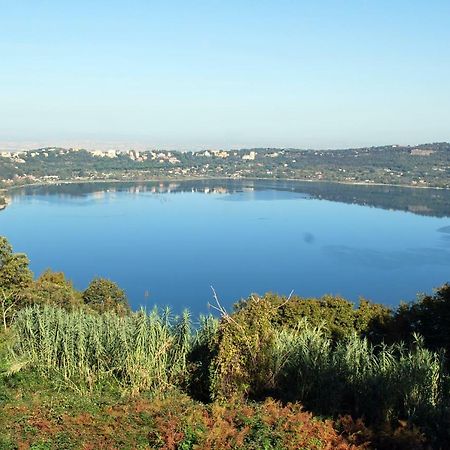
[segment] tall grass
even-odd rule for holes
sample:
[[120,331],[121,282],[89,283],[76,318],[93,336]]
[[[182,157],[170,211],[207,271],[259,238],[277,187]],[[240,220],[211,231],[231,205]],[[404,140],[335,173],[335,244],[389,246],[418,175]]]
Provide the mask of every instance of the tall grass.
[[226,398],[237,394],[262,396],[269,394],[288,401],[299,401],[313,412],[333,416],[349,413],[354,417],[362,417],[370,424],[396,423],[400,420],[426,428],[430,434],[447,437],[450,406],[449,379],[443,355],[427,350],[421,338],[416,336],[412,347],[399,344],[374,346],[356,334],[335,343],[320,327],[313,327],[305,320],[300,321],[296,329],[284,329],[270,324],[270,310],[266,318],[261,319],[264,304],[256,303],[251,315],[239,313],[228,320],[218,321],[210,317],[201,318],[200,325],[194,332],[189,314],[185,312],[180,318],[173,318],[168,310],[141,311],[122,317],[114,313],[94,314],[81,310],[69,312],[49,306],[33,306],[19,311],[13,324],[16,339],[12,350],[14,362],[27,365],[50,377],[57,374],[72,383],[91,388],[104,381],[113,380],[132,393],[147,390],[154,392],[174,386],[186,387],[195,397],[206,401],[211,398]]
[[13,327],[17,337],[12,351],[16,361],[24,361],[30,366],[47,375],[59,374],[68,380],[85,383],[91,387],[98,381],[106,378],[115,379],[120,385],[133,391],[162,389],[180,382],[186,375],[186,362],[191,343],[191,330],[190,317],[187,312],[176,320],[171,317],[169,309],[160,314],[156,309],[149,313],[142,311],[123,317],[113,314],[93,315],[82,310],[71,312],[48,306],[34,306],[20,311],[15,320]]
[[302,321],[296,331],[281,331],[277,335],[273,361],[279,361],[277,371],[278,388],[283,395],[291,400],[300,400],[313,410],[326,414],[351,413],[357,417],[363,416],[370,422],[383,422],[402,419],[414,422],[426,418],[430,419],[441,411],[449,392],[444,392],[446,378],[443,355],[434,353],[424,348],[422,339],[417,336],[411,349],[402,344],[373,346],[367,340],[354,335],[334,345],[319,327],[310,327],[306,321]]

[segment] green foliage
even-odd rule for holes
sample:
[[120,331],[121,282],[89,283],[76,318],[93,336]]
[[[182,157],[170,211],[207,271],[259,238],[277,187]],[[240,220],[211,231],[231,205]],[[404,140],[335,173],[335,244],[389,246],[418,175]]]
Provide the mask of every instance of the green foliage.
[[54,272],[48,269],[34,282],[28,293],[29,303],[44,304],[51,304],[66,309],[71,309],[79,307],[83,304],[81,293],[74,288],[72,282],[66,279],[64,273],[60,272]]
[[[384,345],[371,345],[367,338],[358,336],[356,330],[337,340],[327,324],[311,325],[306,317],[300,319],[296,326],[282,327],[278,320],[272,320],[285,303],[276,306],[274,301],[254,296],[239,305],[236,312],[230,316],[224,316],[219,326],[217,355],[212,364],[214,369],[213,392],[216,398],[229,399],[235,396],[257,397],[269,393],[286,401],[300,402],[316,413],[335,416],[345,413],[365,417],[368,423],[377,425],[404,420],[409,424],[423,426],[433,436],[446,436],[446,423],[449,419],[448,410],[450,403],[449,378],[444,366],[444,357],[425,348],[423,340],[417,335],[410,348],[402,344]],[[368,323],[365,314],[363,323]]]
[[445,384],[447,376],[444,370],[442,356],[431,352],[423,347],[423,342],[417,337],[413,348],[409,349],[400,344],[373,346],[366,340],[354,335],[333,345],[332,341],[318,328],[312,328],[304,320],[296,331],[287,331],[279,335],[280,342],[277,346],[277,351],[282,355],[275,357],[285,361],[278,378],[280,393],[289,399],[303,402],[308,407],[317,412],[334,415],[347,411],[357,417],[363,416],[371,423],[383,423],[402,419],[412,421],[432,420],[445,406],[444,399],[449,400]]
[[85,304],[94,310],[99,312],[112,311],[123,314],[129,311],[128,301],[124,291],[115,283],[110,280],[102,278],[97,278],[92,280],[87,289],[83,292],[82,297]]
[[26,287],[32,282],[32,274],[29,268],[29,261],[25,254],[17,253],[13,253],[12,247],[5,237],[0,236],[0,289],[7,291],[17,291]]
[[191,427],[187,427],[187,428],[184,432],[184,437],[182,441],[178,443],[177,448],[177,449],[182,450],[188,450],[195,449],[197,445],[199,442],[200,436],[199,436],[202,431],[201,429],[192,429]]
[[354,331],[355,327],[355,317],[354,304],[340,297],[336,297],[327,295],[319,299],[305,299],[295,296],[289,299],[275,295],[266,295],[265,299],[277,306],[276,314],[273,319],[274,323],[281,327],[295,328],[301,318],[307,317],[311,324],[315,326],[323,324],[330,336],[337,339],[344,337]]
[[[409,185],[449,187],[449,168],[450,143],[431,143],[417,146],[414,155],[410,147],[394,146],[321,151],[293,149],[278,149],[262,148],[228,152],[226,159],[211,153],[207,158],[203,152],[158,151],[159,157],[150,151],[140,152],[141,157],[137,159],[129,154],[118,152],[114,158],[98,157],[85,150],[73,151],[58,148],[54,149],[40,149],[21,154],[22,164],[17,164],[13,158],[0,157],[0,185],[25,184],[37,180],[48,181],[48,176],[68,180],[81,177],[85,179],[117,179],[138,180],[162,177],[168,178],[177,177],[216,177],[219,173],[223,178],[240,177],[275,179],[289,179],[337,181],[347,183],[371,183],[370,192],[375,190],[373,184]],[[416,202],[414,197],[421,196],[420,192],[414,192],[404,204],[402,209],[411,209],[427,214],[428,206],[422,201]],[[250,150],[255,151],[255,160],[245,160],[242,157]],[[383,197],[382,203],[390,202],[391,192]],[[368,198],[375,197],[367,191],[364,196]],[[337,194],[331,192],[326,195],[333,197]],[[168,162],[174,156],[177,162]],[[354,201],[351,196],[346,196],[350,201]],[[437,166],[441,170],[434,170]]]
[[80,310],[69,312],[49,306],[35,306],[21,310],[17,315],[13,329],[17,337],[12,349],[13,355],[10,371],[18,370],[24,364],[37,370],[47,376],[59,375],[73,385],[92,389],[96,383],[108,381],[117,381],[122,388],[134,392],[148,389],[154,391],[167,388],[180,383],[186,374],[186,361],[191,341],[189,315],[184,315],[176,321],[171,320],[167,312],[161,315],[155,310],[149,314],[142,311],[122,317],[112,313],[96,315]]
[[32,274],[29,268],[29,261],[25,254],[13,253],[12,247],[5,237],[0,236],[0,310],[4,329],[6,330],[8,324],[16,309],[24,303],[24,297],[23,293],[32,282]]
[[213,362],[212,369],[212,390],[214,398],[228,398],[238,395],[259,396],[271,389],[274,377],[273,366],[273,354],[276,337],[275,330],[271,323],[276,312],[276,306],[262,298],[253,295],[242,307],[242,304],[232,316],[225,315],[220,322],[217,337],[217,355]]
[[419,333],[424,339],[427,346],[436,351],[443,347],[450,356],[450,284],[447,283],[436,290],[435,295],[423,295],[419,297],[418,301],[407,304],[401,304],[395,315],[390,338],[399,339],[409,341],[413,333]]
[[200,316],[199,325],[196,330],[194,336],[191,349],[188,356],[189,380],[188,391],[193,398],[203,401],[208,401],[212,398],[211,385],[211,377],[212,363],[217,354],[217,344],[216,339],[219,323],[217,319],[210,315],[208,316]]
[[[263,403],[275,417],[266,415],[259,406],[250,411],[243,400],[272,397],[306,407],[317,414],[334,417],[349,413],[354,418],[362,417],[372,430],[365,429],[352,419],[344,426],[356,446],[371,440],[377,448],[424,448],[425,443],[441,449],[450,441],[450,379],[444,351],[450,349],[450,284],[445,284],[431,296],[422,295],[416,303],[402,305],[395,311],[361,299],[358,306],[340,297],[326,296],[318,299],[288,298],[273,294],[253,295],[237,304],[232,315],[222,310],[222,318],[201,317],[199,326],[193,329],[189,313],[173,319],[169,311],[130,312],[124,291],[107,279],[95,279],[81,295],[62,273],[46,271],[33,283],[26,256],[14,254],[6,239],[0,238],[0,298],[5,330],[0,336],[0,405],[7,405],[19,398],[30,401],[44,382],[55,391],[69,388],[79,394],[80,401],[97,392],[116,392],[134,395],[180,389],[203,401],[220,400],[201,412],[191,403],[182,414],[194,412],[190,419],[180,421],[168,410],[161,414],[139,409],[140,425],[151,418],[165,425],[147,424],[147,434],[135,443],[165,445],[169,448],[196,448],[202,445],[248,448],[286,448],[286,430],[301,417],[312,427],[306,416],[276,404]],[[35,422],[24,416],[18,421],[25,424],[20,433],[35,436],[30,445],[71,448],[72,438],[57,426],[50,440],[40,430],[51,422]],[[321,448],[334,437],[323,438],[324,428],[303,436],[291,430],[299,448]],[[241,416],[227,416],[219,402],[236,401]],[[5,437],[0,444],[7,447],[12,441]],[[64,409],[53,412],[61,421]],[[171,421],[167,433],[162,429]]]
[[[383,305],[373,303],[361,298],[357,309],[353,303],[339,296],[326,295],[318,299],[314,298],[302,298],[295,295],[289,298],[270,293],[263,297],[265,302],[273,305],[273,312],[272,321],[277,327],[295,329],[300,319],[307,318],[311,326],[321,326],[323,332],[335,340],[345,338],[355,332],[362,335],[367,335],[375,339],[380,337],[391,318],[391,310]],[[240,308],[247,303],[242,302],[236,306]]]
[[13,253],[12,246],[5,237],[0,236],[0,311],[4,329],[6,329],[13,316],[23,307],[34,304],[45,304],[57,306],[69,310],[79,308],[85,305],[91,310],[101,313],[111,311],[121,315],[128,314],[130,310],[125,292],[115,283],[103,278],[97,278],[93,280],[82,294],[75,289],[71,281],[67,280],[63,272],[54,272],[49,269],[44,272],[34,281],[26,255],[18,253]]
[[368,338],[370,342],[377,343],[383,342],[386,334],[392,325],[393,312],[390,308],[380,304],[373,303],[364,299],[360,299],[359,306],[355,312],[355,332]]

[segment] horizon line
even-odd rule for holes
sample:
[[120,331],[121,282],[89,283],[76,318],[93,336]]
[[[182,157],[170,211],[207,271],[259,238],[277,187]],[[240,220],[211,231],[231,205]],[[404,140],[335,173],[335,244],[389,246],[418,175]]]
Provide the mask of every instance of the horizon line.
[[137,142],[127,141],[95,142],[89,141],[59,142],[54,145],[40,141],[24,141],[21,143],[11,140],[9,141],[0,141],[0,152],[9,152],[34,151],[42,149],[55,149],[59,148],[67,150],[106,151],[110,151],[114,150],[119,152],[132,150],[143,151],[164,151],[179,152],[219,151],[233,151],[263,149],[291,150],[312,151],[325,151],[352,150],[385,147],[401,147],[405,148],[422,146],[426,145],[449,144],[450,141],[434,141],[414,143],[384,143],[368,145],[340,146],[316,147],[260,145],[237,145],[231,146],[209,145],[176,146],[164,145],[159,146]]

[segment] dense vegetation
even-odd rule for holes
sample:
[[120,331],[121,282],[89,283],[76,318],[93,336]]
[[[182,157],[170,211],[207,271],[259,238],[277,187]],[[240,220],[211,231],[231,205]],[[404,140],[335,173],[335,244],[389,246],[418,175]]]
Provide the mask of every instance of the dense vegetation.
[[215,448],[281,449],[286,448],[320,449],[349,448],[409,449],[447,448],[450,441],[450,373],[445,355],[450,351],[450,285],[444,285],[432,295],[425,295],[394,310],[363,300],[356,306],[343,298],[328,296],[319,299],[287,298],[274,294],[254,295],[237,303],[231,313],[226,312],[216,298],[219,317],[206,316],[194,322],[188,313],[175,318],[169,310],[130,311],[123,291],[109,280],[95,279],[84,292],[78,292],[62,274],[48,271],[33,280],[25,255],[15,254],[6,239],[0,238],[0,285],[3,328],[0,345],[0,401],[3,412],[0,418],[0,448],[164,448],[168,449]]
[[0,180],[4,186],[37,182],[53,182],[57,180],[90,180],[94,179],[127,180],[146,180],[158,178],[206,178],[210,177],[233,178],[296,179],[308,180],[337,181],[347,183],[372,183],[418,186],[450,187],[450,143],[435,143],[416,146],[387,146],[366,148],[322,151],[312,150],[263,148],[242,150],[186,152],[153,151],[137,152],[133,150],[126,152],[91,152],[81,149],[77,150],[56,148],[47,148],[18,153],[2,152],[0,156]]

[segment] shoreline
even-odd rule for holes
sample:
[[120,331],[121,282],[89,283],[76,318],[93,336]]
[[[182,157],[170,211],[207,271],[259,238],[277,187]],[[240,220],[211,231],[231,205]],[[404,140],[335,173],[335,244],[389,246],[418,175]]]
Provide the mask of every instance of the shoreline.
[[354,186],[378,186],[395,187],[415,189],[423,189],[450,190],[450,187],[433,186],[425,185],[396,184],[390,183],[382,183],[354,182],[330,180],[323,179],[319,180],[315,180],[298,178],[276,178],[254,177],[241,177],[237,178],[229,177],[203,177],[170,178],[164,175],[163,177],[148,178],[142,179],[104,179],[68,180],[64,179],[44,182],[45,181],[12,186],[0,189],[0,191],[6,192],[31,186],[49,186],[61,184],[77,184],[100,183],[137,183],[160,182],[167,182],[172,181],[176,182],[187,181],[205,181],[209,180],[226,181],[243,181],[247,180],[268,181],[282,182],[282,181],[338,184]]
[[332,184],[352,186],[362,186],[367,187],[371,186],[416,189],[429,189],[445,191],[449,191],[450,187],[428,186],[421,186],[401,184],[379,183],[354,182],[323,180],[317,180],[294,178],[273,178],[251,177],[241,177],[237,178],[227,177],[197,177],[175,178],[170,178],[166,176],[161,177],[147,178],[138,180],[134,179],[107,179],[65,180],[60,180],[44,181],[12,186],[0,189],[0,195],[5,199],[5,203],[0,206],[0,211],[4,210],[11,204],[11,199],[8,199],[7,195],[17,190],[29,187],[54,186],[66,184],[92,184],[97,183],[101,184],[114,183],[133,183],[170,182],[199,181],[258,181],[283,182],[290,182]]

